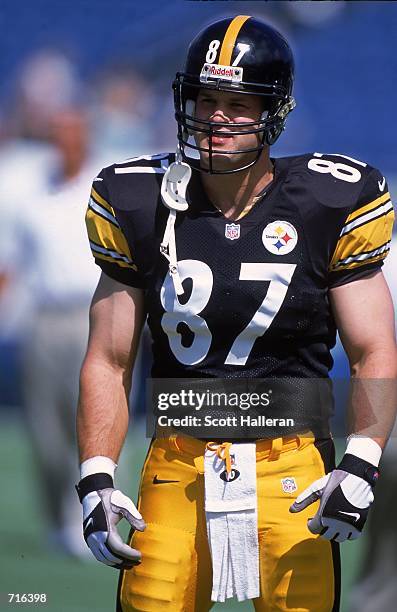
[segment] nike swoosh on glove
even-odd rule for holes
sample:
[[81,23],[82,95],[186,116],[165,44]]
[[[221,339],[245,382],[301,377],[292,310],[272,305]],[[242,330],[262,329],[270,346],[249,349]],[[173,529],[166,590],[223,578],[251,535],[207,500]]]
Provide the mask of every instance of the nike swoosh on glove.
[[83,532],[86,543],[97,560],[107,565],[120,569],[128,569],[141,562],[141,553],[124,543],[117,530],[117,526],[121,519],[125,518],[134,530],[143,531],[146,525],[141,515],[130,498],[125,495],[119,490],[115,489],[113,485],[113,478],[107,473],[96,473],[83,478],[76,487],[83,509]]
[[379,475],[378,469],[366,461],[351,454],[345,454],[337,468],[328,474],[311,484],[304,492],[300,494],[290,508],[290,512],[295,513],[303,510],[316,501],[320,499],[320,506],[314,517],[308,520],[308,528],[314,534],[319,534],[325,539],[339,542],[356,539],[360,536],[368,515],[369,508],[374,499],[373,490]]

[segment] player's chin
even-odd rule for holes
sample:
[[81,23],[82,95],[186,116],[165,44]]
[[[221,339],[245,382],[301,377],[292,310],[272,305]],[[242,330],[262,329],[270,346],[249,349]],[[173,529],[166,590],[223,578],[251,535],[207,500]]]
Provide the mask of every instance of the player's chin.
[[[214,149],[212,153],[212,169],[218,172],[222,172],[237,170],[252,163],[255,157],[252,153],[248,154],[236,153],[223,153]],[[209,159],[209,153],[201,154],[201,166],[206,169],[210,168]]]
[[[217,171],[228,170],[233,169],[232,155],[228,154],[223,154],[215,150],[213,150],[211,158],[211,165],[213,170]],[[209,159],[210,157],[208,153],[202,153],[200,156],[200,164],[203,169],[210,169],[210,163]]]

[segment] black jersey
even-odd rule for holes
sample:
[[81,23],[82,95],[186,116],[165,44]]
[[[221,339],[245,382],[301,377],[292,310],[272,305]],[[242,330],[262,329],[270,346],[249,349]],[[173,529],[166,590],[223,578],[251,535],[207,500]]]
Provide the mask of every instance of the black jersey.
[[389,249],[394,213],[385,179],[379,171],[362,162],[343,155],[324,155],[316,153],[274,160],[274,179],[247,214],[235,221],[228,220],[211,203],[204,192],[199,173],[194,172],[188,188],[189,210],[177,213],[175,228],[178,268],[184,291],[183,295],[177,297],[168,269],[168,260],[159,252],[169,212],[161,201],[160,190],[164,173],[174,157],[168,154],[136,158],[105,168],[94,181],[87,216],[88,235],[95,260],[107,275],[129,286],[140,287],[144,290],[149,325],[153,341],[153,376],[157,378],[204,377],[234,378],[300,377],[307,378],[326,377],[332,365],[330,351],[335,343],[336,329],[328,298],[328,289],[354,280],[380,267]]

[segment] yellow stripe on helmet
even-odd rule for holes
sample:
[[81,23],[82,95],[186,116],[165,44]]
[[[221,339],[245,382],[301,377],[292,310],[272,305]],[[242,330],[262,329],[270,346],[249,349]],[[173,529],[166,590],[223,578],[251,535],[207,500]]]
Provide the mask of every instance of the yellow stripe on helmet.
[[218,62],[221,66],[230,66],[232,53],[235,45],[236,39],[243,25],[251,16],[239,15],[234,18],[229,25],[225,35],[223,41],[221,48],[220,55]]

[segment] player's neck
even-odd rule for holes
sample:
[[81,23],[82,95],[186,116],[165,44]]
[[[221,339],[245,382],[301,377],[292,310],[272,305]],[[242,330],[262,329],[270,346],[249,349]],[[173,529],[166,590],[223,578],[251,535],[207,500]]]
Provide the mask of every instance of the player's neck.
[[216,175],[202,174],[202,182],[205,190],[209,198],[216,208],[220,210],[225,217],[235,220],[247,212],[255,203],[255,197],[266,188],[266,187],[273,179],[273,166],[268,154],[268,151],[264,151],[256,164],[244,171],[238,172],[234,174],[220,175]]

